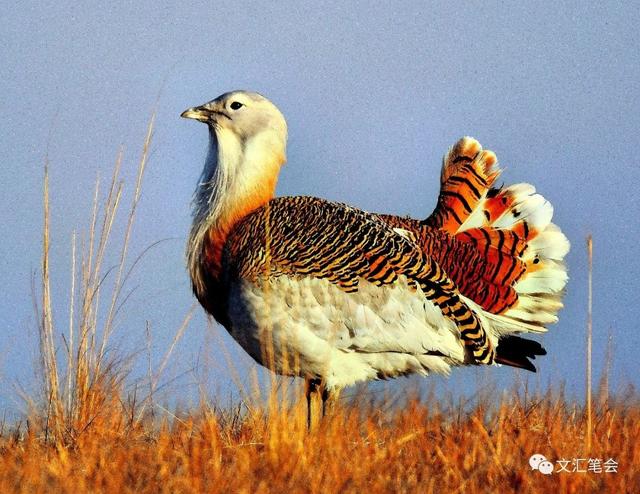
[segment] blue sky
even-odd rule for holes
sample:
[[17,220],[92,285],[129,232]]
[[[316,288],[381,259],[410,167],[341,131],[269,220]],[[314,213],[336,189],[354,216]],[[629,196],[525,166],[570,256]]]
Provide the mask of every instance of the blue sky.
[[[47,147],[51,167],[53,292],[60,332],[65,326],[69,283],[71,231],[86,228],[95,176],[107,177],[121,145],[125,150],[124,173],[131,187],[150,113],[158,100],[156,130],[131,248],[132,257],[157,240],[168,238],[142,259],[130,283],[136,290],[119,316],[115,340],[123,354],[145,348],[145,321],[150,322],[154,363],[158,363],[193,300],[182,256],[190,221],[189,202],[205,156],[206,128],[178,118],[181,111],[232,89],[253,89],[266,95],[280,107],[290,123],[289,158],[278,185],[278,195],[316,195],[371,210],[426,217],[436,203],[441,155],[461,135],[471,135],[496,153],[505,169],[504,183],[531,182],[555,207],[555,220],[573,243],[568,259],[570,280],[561,319],[542,340],[549,352],[533,382],[566,381],[568,390],[580,396],[584,388],[586,301],[586,234],[592,232],[595,240],[594,305],[594,365],[599,375],[609,334],[613,342],[612,383],[640,385],[637,360],[640,338],[637,323],[639,200],[640,174],[636,154],[640,116],[639,12],[633,5],[533,2],[512,7],[497,2],[477,2],[454,6],[449,2],[342,2],[313,3],[255,2],[140,2],[125,5],[24,2],[5,8],[1,19],[0,140],[2,194],[0,198],[2,250],[0,273],[5,289],[0,301],[0,404],[16,407],[14,385],[32,385],[37,343],[31,296],[31,276],[39,266],[43,162]],[[187,369],[209,361],[208,387],[223,394],[234,388],[222,347],[229,351],[242,377],[253,364],[220,328],[209,330],[200,309],[177,349],[165,378],[179,377],[174,394],[189,396],[195,378]],[[479,374],[472,369],[460,369],[440,385],[453,392],[473,393]],[[503,367],[490,374],[505,387],[518,374]]]

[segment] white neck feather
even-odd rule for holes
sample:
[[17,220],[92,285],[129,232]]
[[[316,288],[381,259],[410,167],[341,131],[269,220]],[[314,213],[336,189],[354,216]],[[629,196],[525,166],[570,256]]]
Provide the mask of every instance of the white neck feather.
[[210,129],[209,147],[203,171],[193,196],[193,215],[194,219],[193,226],[196,227],[200,224],[205,223],[210,224],[222,216],[226,200],[232,196],[233,183],[243,157],[242,148],[237,139],[229,138],[219,140],[214,130]]
[[187,260],[192,279],[196,288],[203,282],[200,270],[202,248],[206,234],[211,228],[222,230],[228,228],[245,213],[265,203],[273,196],[275,183],[279,169],[285,158],[285,142],[275,133],[267,131],[258,134],[244,141],[230,130],[218,127],[217,131],[210,129],[209,148],[204,168],[193,197],[193,222],[187,249]]

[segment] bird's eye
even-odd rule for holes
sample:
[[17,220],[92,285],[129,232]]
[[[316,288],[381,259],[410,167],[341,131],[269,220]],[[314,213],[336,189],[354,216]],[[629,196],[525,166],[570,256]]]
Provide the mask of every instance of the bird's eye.
[[231,103],[230,106],[231,109],[236,110],[240,109],[243,105],[243,104],[237,101],[235,101]]

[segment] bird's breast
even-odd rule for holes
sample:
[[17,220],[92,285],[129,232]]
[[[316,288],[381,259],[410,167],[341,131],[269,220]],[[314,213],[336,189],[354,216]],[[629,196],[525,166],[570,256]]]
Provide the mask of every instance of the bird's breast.
[[229,285],[227,312],[230,334],[256,361],[282,374],[321,377],[330,382],[348,384],[361,380],[398,375],[410,372],[444,371],[448,366],[447,361],[463,360],[463,350],[453,323],[444,317],[439,308],[425,298],[422,292],[410,286],[406,279],[402,278],[394,285],[381,287],[363,281],[357,292],[346,292],[326,279],[282,275],[259,280],[237,279]]

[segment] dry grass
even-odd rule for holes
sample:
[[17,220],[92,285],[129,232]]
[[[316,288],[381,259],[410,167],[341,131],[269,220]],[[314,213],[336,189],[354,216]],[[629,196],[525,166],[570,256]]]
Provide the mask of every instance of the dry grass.
[[[38,305],[42,375],[42,396],[27,399],[31,409],[25,422],[0,429],[0,492],[432,492],[640,492],[640,404],[635,391],[620,399],[608,397],[605,386],[587,424],[587,410],[557,392],[533,396],[515,392],[500,401],[488,395],[469,407],[448,405],[431,397],[396,403],[389,399],[371,402],[361,398],[338,404],[332,415],[308,432],[304,399],[278,382],[267,401],[245,399],[233,409],[219,409],[204,400],[199,408],[160,419],[152,415],[154,392],[162,372],[189,319],[189,312],[155,373],[150,368],[145,396],[126,391],[127,359],[107,358],[114,317],[123,302],[122,288],[131,269],[126,257],[152,133],[150,124],[139,168],[137,181],[115,270],[104,273],[103,265],[123,191],[119,175],[121,159],[117,161],[104,202],[99,203],[100,191],[96,186],[89,231],[78,250],[76,234],[72,240],[72,278],[68,328],[62,341],[57,340],[49,283],[49,204],[46,171],[41,300]],[[529,467],[528,460],[533,453],[545,454],[551,461],[584,458],[614,459],[618,464],[618,473],[555,473],[545,476]],[[105,307],[101,312],[99,302],[108,274],[113,278]]]
[[[134,422],[121,406],[100,415],[71,447],[44,441],[41,435],[30,429],[23,438],[4,436],[0,461],[0,492],[382,492],[640,492],[640,434],[640,407],[617,404],[604,407],[596,412],[591,453],[584,449],[585,411],[568,403],[561,397],[542,396],[537,399],[513,399],[496,406],[481,403],[468,412],[440,407],[438,403],[411,401],[408,405],[386,412],[367,406],[341,408],[310,433],[306,431],[306,414],[302,403],[286,411],[274,406],[245,413],[202,408],[158,426]],[[618,473],[555,473],[547,477],[529,468],[528,459],[534,453],[543,453],[551,460],[579,458],[613,458],[619,463]]]

